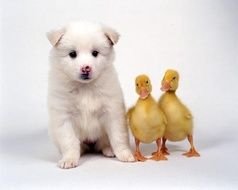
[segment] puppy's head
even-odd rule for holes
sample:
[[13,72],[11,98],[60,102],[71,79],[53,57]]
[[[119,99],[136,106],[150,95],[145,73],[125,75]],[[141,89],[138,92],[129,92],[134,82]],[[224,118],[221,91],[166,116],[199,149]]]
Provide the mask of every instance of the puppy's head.
[[51,62],[53,62],[53,66],[57,68],[63,72],[73,80],[78,81],[82,83],[88,83],[92,81],[102,74],[108,65],[112,62],[114,58],[114,54],[113,47],[117,42],[119,38],[119,34],[111,28],[94,23],[82,22],[75,22],[70,24],[60,29],[52,31],[46,34],[48,38],[53,47],[51,57]]

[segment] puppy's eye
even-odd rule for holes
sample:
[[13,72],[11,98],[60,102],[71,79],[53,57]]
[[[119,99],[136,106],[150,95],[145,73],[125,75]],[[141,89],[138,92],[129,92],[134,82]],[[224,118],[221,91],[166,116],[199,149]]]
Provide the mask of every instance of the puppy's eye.
[[71,51],[69,54],[69,56],[73,59],[77,57],[77,52],[75,51]]
[[94,50],[93,52],[92,50],[92,55],[93,57],[97,57],[99,53],[98,51]]

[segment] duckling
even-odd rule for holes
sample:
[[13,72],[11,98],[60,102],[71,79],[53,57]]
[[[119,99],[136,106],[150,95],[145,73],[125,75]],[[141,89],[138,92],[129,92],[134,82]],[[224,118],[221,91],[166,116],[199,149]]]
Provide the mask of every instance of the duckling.
[[162,85],[161,90],[166,92],[160,97],[158,104],[164,113],[167,119],[168,124],[167,124],[163,139],[162,140],[162,146],[161,150],[165,155],[169,155],[168,150],[165,144],[166,140],[173,141],[179,141],[183,140],[187,138],[191,146],[190,150],[187,152],[182,155],[184,155],[188,157],[199,157],[200,155],[196,150],[193,143],[193,118],[191,113],[187,107],[182,103],[176,95],[176,91],[178,87],[179,79],[179,75],[177,71],[173,70],[167,70],[163,78],[161,83]]
[[144,75],[140,75],[135,78],[136,92],[138,93],[139,97],[134,107],[130,108],[127,114],[129,122],[129,125],[133,135],[134,135],[135,139],[136,148],[134,156],[137,161],[144,161],[148,159],[141,154],[139,146],[140,142],[145,143],[151,143],[156,140],[157,147],[157,151],[152,155],[151,159],[158,161],[159,160],[167,160],[167,158],[162,154],[161,150],[161,141],[164,134],[166,123],[166,119],[163,113],[158,106],[156,101],[151,95],[152,88],[150,80],[148,76]]

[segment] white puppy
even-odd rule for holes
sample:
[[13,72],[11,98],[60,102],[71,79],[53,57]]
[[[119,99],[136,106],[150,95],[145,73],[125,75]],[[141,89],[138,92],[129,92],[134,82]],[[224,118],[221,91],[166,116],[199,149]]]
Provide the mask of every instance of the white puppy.
[[58,162],[59,168],[70,168],[78,166],[80,156],[85,149],[93,146],[97,151],[101,151],[106,156],[115,156],[122,161],[135,161],[129,147],[128,131],[126,126],[125,115],[125,109],[122,91],[117,76],[116,72],[112,63],[114,59],[114,51],[113,46],[117,43],[119,36],[113,29],[98,24],[85,22],[74,22],[60,29],[49,32],[47,36],[53,47],[50,56],[50,63],[48,100],[50,121],[49,126],[49,131],[52,138],[62,154],[62,159]]

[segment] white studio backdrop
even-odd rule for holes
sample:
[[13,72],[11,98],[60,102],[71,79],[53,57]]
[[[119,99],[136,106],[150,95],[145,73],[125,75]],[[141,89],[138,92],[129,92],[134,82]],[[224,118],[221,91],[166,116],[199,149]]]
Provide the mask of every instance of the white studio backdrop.
[[[90,20],[103,23],[115,28],[122,35],[115,48],[117,53],[115,64],[124,94],[127,107],[131,106],[138,99],[134,89],[134,80],[137,75],[143,73],[148,74],[152,81],[154,98],[158,99],[161,94],[160,87],[160,82],[166,69],[173,68],[179,71],[181,78],[178,94],[191,110],[195,118],[195,130],[196,142],[202,154],[207,151],[209,155],[209,146],[214,148],[215,154],[210,156],[210,161],[220,158],[219,162],[225,170],[225,174],[230,176],[223,178],[222,174],[215,173],[210,187],[216,187],[216,180],[224,185],[219,187],[237,187],[237,176],[234,172],[238,170],[236,161],[238,157],[237,149],[238,143],[237,137],[238,131],[238,11],[238,0],[200,0],[196,1],[186,0],[115,1],[109,0],[67,0],[50,1],[14,0],[10,1],[2,0],[0,7],[1,14],[0,31],[1,36],[0,48],[1,52],[0,67],[0,111],[1,115],[0,126],[0,131],[2,154],[2,171],[0,178],[5,179],[3,183],[10,185],[11,176],[17,176],[14,164],[16,158],[12,159],[14,165],[7,172],[6,165],[8,164],[5,158],[11,157],[7,146],[11,147],[12,153],[17,150],[13,142],[29,144],[24,141],[24,134],[36,133],[40,131],[43,135],[43,139],[38,139],[39,143],[34,142],[30,150],[35,148],[52,146],[47,137],[47,108],[46,104],[48,67],[48,54],[51,47],[45,35],[47,31],[59,27],[72,20]],[[34,141],[33,137],[26,138],[29,142]],[[49,154],[44,150],[37,154],[41,157],[40,153]],[[55,163],[58,158],[52,154]],[[204,159],[202,164],[210,165]],[[196,186],[192,179],[190,186]],[[55,168],[54,162],[49,167]],[[22,139],[14,140],[23,135]],[[203,173],[210,173],[204,169]],[[148,169],[153,169],[147,164]]]

